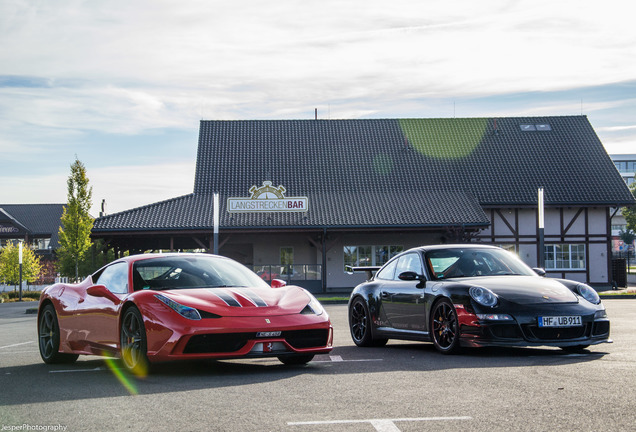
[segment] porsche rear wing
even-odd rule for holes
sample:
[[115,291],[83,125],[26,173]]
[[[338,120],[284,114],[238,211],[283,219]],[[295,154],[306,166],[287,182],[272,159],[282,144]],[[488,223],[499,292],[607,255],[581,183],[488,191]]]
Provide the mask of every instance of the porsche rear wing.
[[370,280],[373,276],[374,273],[378,271],[381,267],[382,266],[352,266],[346,265],[345,267],[345,271],[349,274],[353,274],[356,272],[365,272],[367,276],[367,280]]

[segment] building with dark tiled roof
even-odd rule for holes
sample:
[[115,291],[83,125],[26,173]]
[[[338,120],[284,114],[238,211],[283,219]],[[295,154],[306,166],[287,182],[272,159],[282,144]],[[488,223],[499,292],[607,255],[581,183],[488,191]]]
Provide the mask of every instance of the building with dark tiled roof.
[[633,198],[585,115],[568,117],[327,120],[201,121],[195,180],[192,194],[96,219],[92,237],[104,239],[118,251],[214,249],[214,193],[219,195],[217,251],[251,266],[265,278],[281,277],[314,290],[338,290],[354,286],[360,278],[344,273],[345,265],[379,265],[401,250],[421,244],[471,240],[497,244],[516,251],[527,264],[538,266],[537,189],[545,188],[545,264],[550,276],[571,278],[592,283],[610,283],[610,232],[612,209],[633,203]]
[[63,212],[64,204],[0,204],[0,247],[5,245],[9,241],[23,241],[30,246],[41,255],[49,255],[59,247],[58,232],[61,225],[61,217]]

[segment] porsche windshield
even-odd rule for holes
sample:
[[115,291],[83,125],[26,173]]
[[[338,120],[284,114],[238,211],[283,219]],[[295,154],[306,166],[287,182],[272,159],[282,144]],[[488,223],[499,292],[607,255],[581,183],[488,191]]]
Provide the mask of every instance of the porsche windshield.
[[268,286],[264,281],[251,271],[242,265],[234,261],[218,257],[200,255],[202,256],[169,256],[136,261],[133,266],[133,278],[134,290],[149,289],[155,290],[189,288],[245,287]]
[[513,254],[502,249],[450,248],[451,249],[435,250],[426,253],[426,260],[432,270],[433,274],[437,280],[452,278],[481,276],[514,275],[537,276],[532,269],[531,269]]

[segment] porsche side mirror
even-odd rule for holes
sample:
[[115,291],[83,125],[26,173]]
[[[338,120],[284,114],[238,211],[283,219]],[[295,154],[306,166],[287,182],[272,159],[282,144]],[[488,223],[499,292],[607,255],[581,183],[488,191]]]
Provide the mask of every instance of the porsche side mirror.
[[426,281],[425,277],[411,271],[407,271],[399,274],[398,277],[400,280],[407,281],[417,281],[424,282]]
[[542,268],[532,268],[533,271],[537,274],[542,277],[545,277],[546,275],[546,271]]
[[406,271],[399,274],[398,277],[400,280],[407,281],[411,281],[418,280],[418,275],[414,272],[410,271]]
[[279,288],[283,287],[287,285],[287,282],[279,279],[272,279],[271,283],[271,287],[274,288]]
[[88,294],[94,297],[102,297],[107,299],[111,301],[116,304],[120,304],[120,299],[103,285],[93,285],[87,289],[87,294]]

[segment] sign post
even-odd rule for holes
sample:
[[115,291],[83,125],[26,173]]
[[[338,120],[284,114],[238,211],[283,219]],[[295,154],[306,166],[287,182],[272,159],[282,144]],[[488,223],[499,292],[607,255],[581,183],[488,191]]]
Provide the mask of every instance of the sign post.
[[215,192],[213,196],[213,253],[217,256],[219,252],[218,248],[219,240],[218,242],[219,232],[219,194]]
[[543,187],[539,187],[538,192],[538,233],[539,237],[538,242],[538,261],[537,266],[541,268],[545,268],[544,247],[544,191]]
[[22,273],[23,253],[23,243],[21,240],[19,243],[19,300],[21,303],[22,299]]

